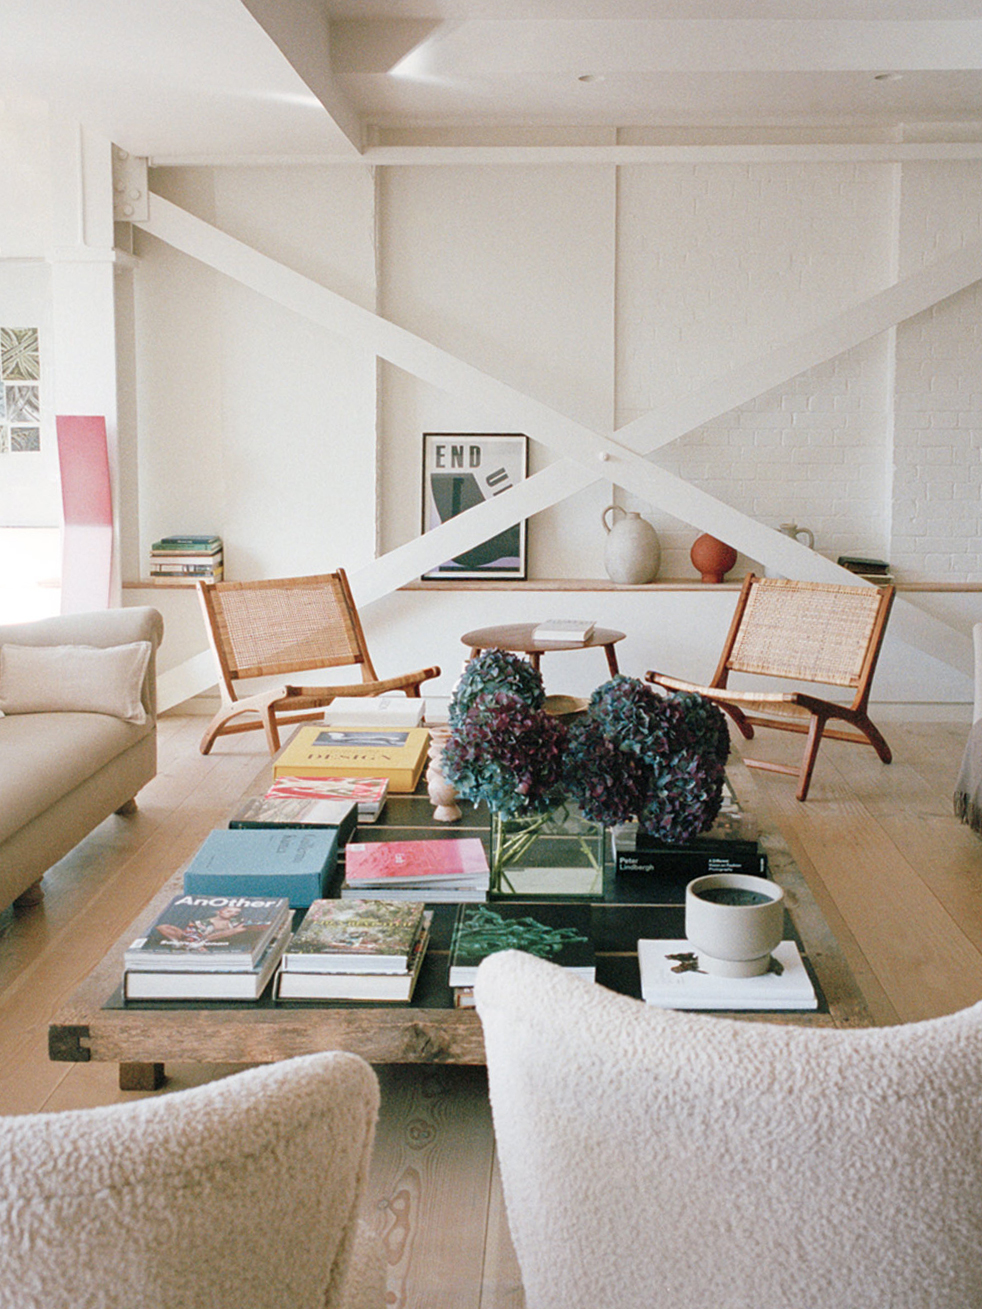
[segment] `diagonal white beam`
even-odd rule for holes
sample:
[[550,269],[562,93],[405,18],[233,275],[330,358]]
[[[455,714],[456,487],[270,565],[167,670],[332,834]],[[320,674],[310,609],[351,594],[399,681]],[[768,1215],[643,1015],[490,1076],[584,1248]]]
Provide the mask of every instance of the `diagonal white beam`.
[[692,392],[671,400],[616,431],[617,440],[641,454],[650,452],[789,381],[800,374],[855,347],[982,279],[982,244],[975,244],[957,251],[883,289],[766,354],[736,368]]
[[[849,575],[837,565],[649,462],[632,446],[645,442],[663,444],[691,430],[694,409],[684,397],[672,423],[659,423],[659,415],[647,415],[618,434],[618,439],[602,436],[410,332],[353,303],[258,252],[154,194],[145,229],[162,240],[443,390],[462,393],[493,408],[501,430],[522,430],[574,461],[561,460],[536,477],[376,560],[353,577],[358,603],[366,604],[488,536],[604,477],[701,529],[723,537],[743,553],[805,580],[841,580]],[[704,389],[696,425],[832,356],[982,278],[982,244],[955,253],[874,296],[796,342]]]

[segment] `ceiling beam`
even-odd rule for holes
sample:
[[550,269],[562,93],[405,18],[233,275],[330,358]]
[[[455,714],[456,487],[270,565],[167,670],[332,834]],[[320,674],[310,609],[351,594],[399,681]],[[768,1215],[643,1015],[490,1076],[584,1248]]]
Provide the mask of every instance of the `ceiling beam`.
[[281,0],[241,0],[244,6],[277,47],[282,55],[325,109],[351,147],[348,158],[357,158],[362,148],[362,126],[359,116],[337,83],[332,71],[330,26],[323,4],[318,0],[292,0],[288,5]]
[[377,166],[546,165],[594,165],[764,163],[885,163],[931,161],[972,161],[982,158],[982,140],[962,141],[884,142],[771,142],[761,141],[667,144],[592,144],[578,145],[522,144],[437,146],[423,143],[410,145],[371,145],[357,159],[333,160],[329,162],[355,162]]

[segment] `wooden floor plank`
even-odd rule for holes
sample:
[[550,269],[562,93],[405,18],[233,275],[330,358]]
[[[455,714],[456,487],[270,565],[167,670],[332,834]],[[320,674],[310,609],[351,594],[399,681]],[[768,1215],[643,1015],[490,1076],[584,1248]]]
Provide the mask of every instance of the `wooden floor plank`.
[[388,1305],[393,1309],[479,1309],[492,1168],[493,1136],[485,1072],[483,1068],[403,1065],[379,1068],[383,1102],[377,1134],[366,1216],[384,1241],[388,1263]]
[[509,1230],[502,1188],[498,1156],[495,1150],[493,1161],[481,1303],[481,1309],[525,1309],[525,1299],[520,1270]]

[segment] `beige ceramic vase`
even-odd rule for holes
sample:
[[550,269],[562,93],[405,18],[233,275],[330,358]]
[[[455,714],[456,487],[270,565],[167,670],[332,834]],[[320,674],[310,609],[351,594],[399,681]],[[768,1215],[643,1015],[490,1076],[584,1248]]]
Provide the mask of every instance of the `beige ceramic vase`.
[[611,580],[619,584],[636,585],[654,581],[660,565],[660,542],[654,527],[637,512],[625,510],[616,504],[611,504],[603,511],[602,522],[607,535],[604,551],[604,565]]

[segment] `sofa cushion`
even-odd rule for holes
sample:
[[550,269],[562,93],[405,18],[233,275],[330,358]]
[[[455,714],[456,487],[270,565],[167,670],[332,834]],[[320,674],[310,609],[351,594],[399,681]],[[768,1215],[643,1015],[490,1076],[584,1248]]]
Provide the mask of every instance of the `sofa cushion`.
[[136,726],[116,717],[89,712],[9,715],[0,720],[0,775],[3,779],[3,802],[0,806],[0,842],[7,838],[152,730],[149,725]]
[[148,640],[103,648],[81,645],[28,646],[9,642],[0,646],[0,709],[7,715],[50,712],[79,711],[108,714],[136,724],[143,724],[147,717],[141,695],[151,651]]

